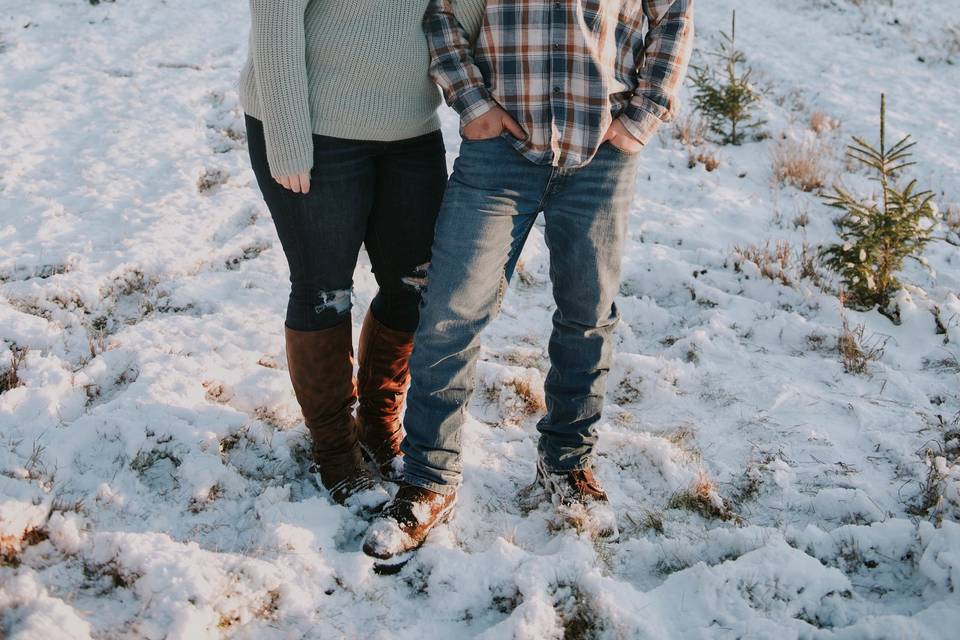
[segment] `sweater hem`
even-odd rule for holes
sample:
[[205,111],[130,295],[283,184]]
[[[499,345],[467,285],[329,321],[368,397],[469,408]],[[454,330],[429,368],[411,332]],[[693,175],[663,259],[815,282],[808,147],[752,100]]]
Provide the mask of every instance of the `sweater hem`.
[[[312,118],[312,134],[345,139],[380,142],[393,142],[413,138],[440,130],[440,123],[438,115],[434,112],[424,121],[415,122],[405,126],[393,125],[389,127],[378,126],[374,124],[354,121],[340,121],[327,118]],[[240,106],[246,114],[259,120],[263,121],[263,116],[260,109],[250,103],[241,93]]]
[[378,142],[393,142],[418,137],[439,130],[440,126],[439,118],[434,114],[425,121],[412,124],[408,126],[384,128],[362,123],[319,119],[313,122],[313,134],[318,135],[339,138]]

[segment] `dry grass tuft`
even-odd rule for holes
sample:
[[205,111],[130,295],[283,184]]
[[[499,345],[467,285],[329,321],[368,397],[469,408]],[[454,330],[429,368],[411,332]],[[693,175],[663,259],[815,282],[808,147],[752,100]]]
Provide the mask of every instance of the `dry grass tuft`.
[[519,378],[506,383],[510,386],[512,386],[517,396],[522,402],[523,411],[528,415],[536,415],[546,411],[545,401],[542,394],[537,391],[528,379],[524,378]]
[[688,168],[693,169],[702,164],[708,172],[715,171],[721,163],[713,150],[704,148],[709,144],[706,138],[708,126],[696,113],[691,112],[682,116],[675,121],[673,128],[673,136],[688,151]]
[[546,411],[546,405],[542,390],[536,387],[533,381],[524,375],[493,381],[483,387],[483,395],[488,402],[499,407],[503,424],[513,426],[520,424],[526,418],[538,415]]
[[38,544],[48,539],[48,533],[44,527],[26,529],[21,535],[4,535],[0,536],[0,567],[5,566],[10,566],[15,567],[20,565],[20,555],[24,548]]
[[928,442],[919,453],[927,470],[918,495],[906,508],[908,514],[920,517],[928,517],[939,527],[945,518],[954,520],[960,512],[960,412],[952,419],[952,424],[947,422],[941,415],[937,416],[936,431],[942,431],[942,439],[935,439]]
[[258,365],[266,368],[273,369],[280,369],[280,366],[276,359],[268,355],[263,355],[257,362]]
[[278,613],[281,596],[279,589],[272,589],[266,592],[264,600],[260,607],[255,611],[254,615],[259,619],[271,621],[276,621],[279,617]]
[[536,286],[539,282],[535,274],[528,269],[524,260],[521,259],[516,263],[515,274],[518,280],[523,286],[528,287]]
[[829,147],[822,142],[806,140],[799,142],[788,139],[783,139],[773,148],[772,155],[773,174],[778,183],[784,185],[793,186],[804,192],[812,192],[825,186],[829,175],[828,162],[831,156]]
[[590,596],[584,592],[575,583],[567,587],[558,583],[555,608],[561,623],[563,631],[562,636],[563,640],[586,640],[598,637],[602,634],[605,624],[605,619],[595,610],[595,606]]
[[258,419],[277,430],[282,431],[292,427],[298,424],[299,420],[285,414],[282,409],[275,407],[259,406],[254,409],[254,416]]
[[865,325],[861,324],[851,330],[846,317],[844,317],[841,332],[837,341],[837,346],[841,361],[847,373],[860,374],[867,372],[869,363],[878,360],[882,357],[886,344],[887,338],[875,336],[865,338]]
[[215,381],[208,380],[201,383],[205,391],[205,398],[209,401],[222,404],[230,401],[234,394],[228,390],[223,383]]
[[818,135],[822,135],[839,128],[841,124],[839,120],[831,117],[822,111],[818,110],[811,114],[809,123],[810,129]]
[[960,208],[949,207],[944,211],[943,218],[944,224],[951,233],[960,235]]
[[218,481],[209,488],[205,495],[192,497],[187,509],[192,513],[197,514],[203,511],[210,505],[224,495],[224,488]]
[[644,397],[642,384],[643,384],[642,377],[629,375],[624,376],[618,384],[614,392],[613,401],[618,405],[627,405],[639,402]]
[[769,240],[762,245],[735,246],[733,250],[734,258],[734,270],[739,273],[742,269],[742,263],[749,262],[757,267],[764,278],[792,287],[797,281],[807,279],[823,290],[823,280],[818,269],[818,258],[816,252],[805,242],[798,251],[792,250],[790,243],[785,240],[779,240],[772,247]]
[[927,473],[921,485],[921,490],[914,503],[907,506],[906,510],[908,514],[923,517],[931,517],[938,526],[942,521],[944,512],[946,511],[945,484],[948,478],[946,458],[926,449],[923,453],[924,464],[927,468]]
[[810,215],[808,209],[804,208],[798,210],[792,221],[794,229],[805,228],[807,227],[810,221]]
[[821,333],[814,332],[806,336],[807,346],[814,351],[832,351],[832,348],[828,347],[828,337]]
[[667,508],[676,509],[681,509],[696,513],[707,519],[718,519],[726,521],[732,520],[740,522],[740,518],[732,511],[728,502],[721,497],[714,483],[705,474],[701,473],[695,482],[687,490],[675,493],[668,503]]
[[222,460],[225,464],[229,459],[231,452],[239,446],[242,440],[246,440],[248,429],[245,427],[238,431],[230,433],[222,438],[219,443],[219,452]]
[[629,514],[625,514],[627,518],[633,523],[636,528],[644,531],[651,530],[660,535],[663,535],[665,530],[664,527],[663,513],[658,511],[644,510],[640,517],[639,522],[635,520]]
[[720,162],[716,155],[710,151],[701,151],[697,153],[691,150],[688,157],[688,168],[693,169],[699,164],[703,165],[707,172],[711,172],[719,168]]
[[221,169],[214,169],[206,168],[197,180],[197,191],[203,194],[208,193],[227,182],[229,178],[229,174]]
[[20,368],[25,359],[29,349],[25,347],[21,348],[13,347],[8,368],[4,371],[0,372],[0,394],[20,386],[23,384],[20,378],[19,373]]
[[706,142],[706,136],[708,129],[706,122],[694,112],[689,112],[676,119],[673,125],[673,137],[680,142],[686,148],[703,146]]
[[695,440],[696,433],[692,427],[684,425],[678,427],[665,435],[665,438],[675,446],[682,449],[689,450],[692,446]]
[[549,363],[541,349],[530,349],[517,347],[506,351],[493,354],[500,360],[512,366],[528,369],[538,369],[544,374],[549,367]]
[[792,281],[787,272],[790,263],[791,253],[791,247],[789,242],[785,240],[778,240],[772,248],[768,240],[761,246],[753,244],[744,246],[735,246],[733,251],[736,258],[735,265],[735,271],[740,271],[740,263],[745,262],[750,262],[757,266],[763,276],[773,281],[778,281],[787,286],[792,286]]

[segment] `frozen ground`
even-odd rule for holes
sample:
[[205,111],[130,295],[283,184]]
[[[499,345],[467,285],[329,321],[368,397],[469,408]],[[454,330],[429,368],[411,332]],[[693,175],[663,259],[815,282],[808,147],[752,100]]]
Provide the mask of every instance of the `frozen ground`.
[[[481,382],[466,432],[466,480],[458,511],[399,577],[376,577],[357,545],[364,524],[331,503],[305,479],[305,434],[287,378],[281,339],[286,273],[284,258],[248,168],[234,86],[245,48],[246,3],[239,0],[127,0],[93,6],[82,0],[0,1],[0,371],[24,347],[18,386],[0,394],[0,635],[13,639],[442,637],[529,638],[948,638],[960,627],[960,426],[960,257],[954,244],[936,241],[905,272],[898,327],[878,313],[845,313],[883,353],[863,374],[846,373],[836,350],[842,323],[838,300],[800,273],[799,247],[833,241],[831,213],[812,195],[772,183],[770,153],[778,138],[809,139],[811,113],[821,111],[841,125],[819,138],[836,156],[826,161],[848,184],[865,185],[836,154],[850,133],[874,138],[879,92],[887,91],[893,133],[913,132],[918,142],[915,174],[936,191],[939,207],[960,212],[960,70],[956,48],[960,9],[955,0],[868,2],[829,0],[700,2],[700,47],[708,47],[738,7],[738,40],[767,90],[763,110],[772,139],[713,150],[721,164],[715,172],[687,168],[688,151],[666,131],[646,151],[636,190],[620,305],[623,314],[596,467],[620,515],[621,542],[603,544],[562,525],[549,508],[525,508],[517,493],[533,478],[536,411],[540,405],[551,304],[542,236],[535,231],[501,317],[487,334]],[[735,256],[734,246],[789,241],[793,256],[774,280]],[[356,280],[356,323],[375,290],[364,256]],[[456,123],[444,114],[451,160],[457,152]],[[958,240],[943,224],[935,235]]]

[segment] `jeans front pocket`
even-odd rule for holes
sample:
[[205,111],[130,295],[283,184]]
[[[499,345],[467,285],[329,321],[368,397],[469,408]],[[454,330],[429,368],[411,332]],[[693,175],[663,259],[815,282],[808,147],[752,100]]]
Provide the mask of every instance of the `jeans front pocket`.
[[607,146],[617,154],[624,157],[629,158],[633,158],[639,155],[642,151],[643,147],[634,152],[627,151],[620,148],[615,145],[609,141],[607,141],[603,144]]

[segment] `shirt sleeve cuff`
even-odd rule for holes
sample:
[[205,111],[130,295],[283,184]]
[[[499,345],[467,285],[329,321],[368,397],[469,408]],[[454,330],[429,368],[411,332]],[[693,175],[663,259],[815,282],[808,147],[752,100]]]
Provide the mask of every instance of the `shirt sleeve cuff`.
[[620,120],[629,133],[633,137],[642,144],[646,145],[656,132],[660,125],[666,121],[656,114],[631,101],[620,115]]
[[492,98],[485,86],[479,85],[470,88],[459,95],[452,106],[459,113],[461,121],[460,125],[461,129],[474,120],[490,111],[496,103]]

